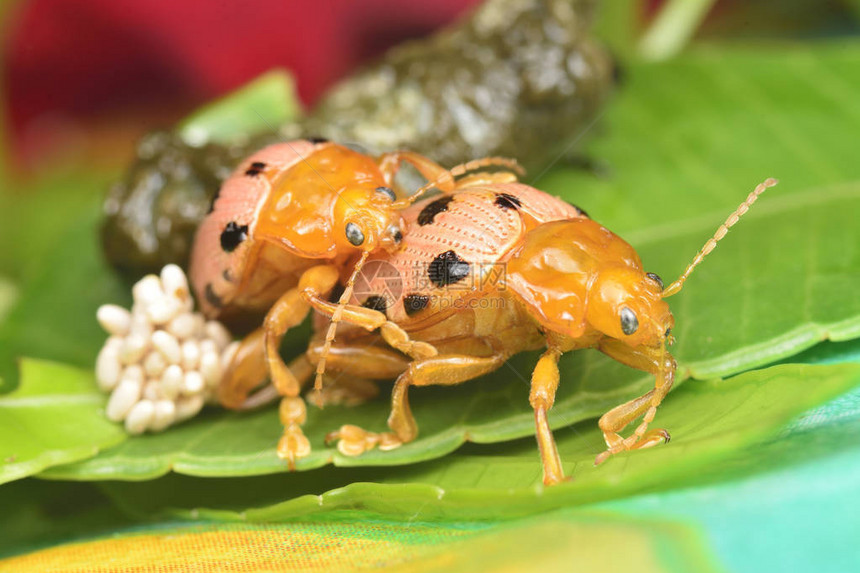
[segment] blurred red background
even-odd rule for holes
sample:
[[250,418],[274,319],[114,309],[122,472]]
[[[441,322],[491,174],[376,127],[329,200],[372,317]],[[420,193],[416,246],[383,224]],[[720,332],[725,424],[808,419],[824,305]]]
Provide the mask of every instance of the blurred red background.
[[[0,104],[4,105],[0,121],[16,171],[32,171],[47,163],[87,164],[93,161],[113,163],[127,159],[137,136],[150,129],[172,125],[197,106],[243,84],[272,67],[288,68],[294,75],[302,102],[309,106],[329,86],[359,65],[406,39],[424,36],[462,15],[482,0],[434,0],[428,3],[411,0],[209,0],[8,0],[0,2]],[[815,36],[856,32],[846,6],[857,0],[720,0],[710,13],[702,36],[758,38],[764,35]],[[666,0],[641,0],[641,19],[644,24]]]
[[[133,136],[155,125],[170,125],[199,104],[241,85],[274,66],[285,67],[294,73],[302,102],[310,105],[325,88],[360,64],[405,39],[423,36],[454,19],[481,0],[437,0],[422,3],[397,0],[322,0],[314,2],[296,0],[220,1],[132,0],[33,0],[15,4],[6,18],[2,85],[9,145],[18,166],[30,167],[72,152],[76,154],[119,155],[128,154]],[[100,134],[98,141],[84,135],[94,130]]]

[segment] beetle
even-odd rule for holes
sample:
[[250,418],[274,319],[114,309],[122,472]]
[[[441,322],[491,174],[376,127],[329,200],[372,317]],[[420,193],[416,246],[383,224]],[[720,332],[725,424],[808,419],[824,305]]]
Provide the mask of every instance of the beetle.
[[[596,457],[596,465],[620,451],[646,448],[670,440],[666,429],[647,429],[674,381],[676,362],[666,347],[671,344],[674,319],[665,298],[679,292],[690,273],[767,188],[777,183],[770,178],[756,188],[704,246],[677,281],[665,288],[657,274],[646,272],[634,248],[580,210],[535,189],[516,183],[478,185],[438,199],[425,200],[402,212],[409,229],[396,253],[374,255],[398,270],[403,289],[396,298],[388,296],[384,278],[369,277],[365,301],[354,296],[345,308],[322,301],[311,302],[316,309],[331,317],[339,309],[343,321],[372,331],[394,321],[411,340],[429,344],[435,352],[396,362],[366,334],[343,337],[329,358],[330,368],[358,376],[395,379],[388,432],[375,433],[347,424],[328,436],[345,455],[357,455],[371,448],[392,449],[414,439],[419,431],[408,402],[409,386],[455,385],[497,369],[514,353],[545,348],[532,373],[529,402],[533,408],[544,483],[550,485],[566,480],[547,418],[560,380],[558,360],[564,352],[591,347],[624,364],[655,376],[654,389],[605,413],[598,422],[608,448]],[[308,354],[319,361],[326,351],[318,335]],[[636,419],[643,419],[629,437],[622,437],[621,430]],[[493,298],[497,304],[473,304]],[[503,281],[496,271],[504,265]]]
[[[515,171],[519,169],[515,161],[502,158],[484,158],[448,170],[418,154],[407,151],[390,152],[375,158],[326,140],[316,139],[277,143],[264,148],[243,161],[218,191],[208,214],[197,231],[192,250],[190,276],[200,308],[208,318],[227,319],[250,312],[266,312],[262,326],[244,338],[234,359],[224,372],[225,383],[219,389],[219,402],[228,407],[241,407],[249,390],[269,376],[282,396],[281,417],[285,430],[277,451],[293,468],[296,458],[309,454],[311,448],[300,427],[307,412],[300,396],[300,381],[279,355],[280,342],[288,329],[301,323],[311,309],[305,298],[326,297],[344,273],[354,278],[371,252],[394,250],[401,242],[403,224],[399,211],[409,205],[412,199],[399,199],[393,189],[394,178],[403,161],[411,165],[436,188],[449,193],[461,184],[455,177],[488,166],[499,166]],[[469,182],[516,176],[475,173],[462,181]],[[301,370],[303,362],[294,363],[293,370]],[[346,289],[344,303],[351,292]]]

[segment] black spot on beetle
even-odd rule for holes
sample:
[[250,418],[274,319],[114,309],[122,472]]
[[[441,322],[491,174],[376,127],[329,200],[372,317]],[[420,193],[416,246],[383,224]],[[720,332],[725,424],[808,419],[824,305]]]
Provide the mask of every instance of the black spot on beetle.
[[329,140],[326,138],[321,137],[317,136],[314,136],[306,138],[310,143],[314,144],[318,144],[327,143]]
[[411,316],[427,307],[430,299],[430,296],[413,293],[406,295],[403,299],[404,310],[408,316]]
[[420,226],[423,226],[431,224],[439,213],[447,211],[449,203],[453,200],[453,196],[444,196],[428,204],[422,209],[417,218],[417,221]]
[[263,162],[253,162],[249,168],[245,171],[245,175],[255,177],[259,175],[266,168],[266,164]]
[[227,252],[233,252],[247,237],[248,229],[248,225],[238,225],[234,222],[229,222],[220,236],[220,243],[223,250]]
[[211,283],[208,283],[205,288],[204,295],[208,303],[215,308],[219,308],[223,307],[223,301],[214,291]]
[[505,193],[498,193],[494,202],[495,205],[504,209],[512,209],[517,210],[522,207],[522,203],[520,199],[512,195]]
[[437,286],[441,287],[455,283],[465,278],[470,272],[470,264],[458,256],[452,249],[437,256],[428,266],[428,276],[431,282]]
[[387,309],[388,305],[387,301],[385,297],[380,295],[371,295],[363,302],[362,307],[374,310],[384,313]]

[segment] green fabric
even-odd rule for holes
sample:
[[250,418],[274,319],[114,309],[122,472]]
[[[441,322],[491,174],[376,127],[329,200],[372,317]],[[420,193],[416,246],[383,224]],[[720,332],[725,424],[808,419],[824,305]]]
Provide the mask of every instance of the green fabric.
[[782,460],[778,467],[750,477],[712,485],[637,497],[603,504],[602,508],[630,515],[670,518],[701,527],[708,543],[730,570],[739,573],[758,573],[762,571],[790,571],[843,572],[860,570],[860,442],[857,437],[860,433],[860,392],[855,391],[807,414],[796,421],[790,435],[759,448],[763,460]]
[[[677,519],[701,529],[709,545],[731,571],[738,573],[758,573],[764,571],[837,573],[860,570],[860,438],[860,389],[855,389],[796,418],[778,438],[753,448],[760,462],[754,466],[717,468],[712,485],[642,496],[601,504],[601,508],[630,515]],[[824,343],[794,359],[821,363],[860,362],[860,347],[851,343]]]

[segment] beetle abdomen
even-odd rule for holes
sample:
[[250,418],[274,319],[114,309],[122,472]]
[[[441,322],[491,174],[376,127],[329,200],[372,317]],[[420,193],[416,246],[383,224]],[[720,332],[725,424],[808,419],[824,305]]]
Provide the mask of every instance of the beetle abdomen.
[[[254,154],[241,163],[216,194],[211,210],[202,223],[196,235],[192,252],[190,272],[191,281],[202,310],[208,316],[217,316],[236,301],[252,262],[256,261],[262,245],[255,244],[254,232],[259,211],[265,203],[277,179],[286,171],[313,152],[315,145],[308,141],[302,140],[268,146]],[[254,277],[264,282],[269,282],[265,277]]]
[[391,274],[366,276],[367,289],[354,302],[361,304],[369,296],[386,296],[397,300],[387,300],[386,313],[391,320],[398,322],[416,319],[427,309],[439,310],[445,306],[453,306],[459,300],[493,288],[504,288],[505,271],[504,264],[510,252],[520,245],[529,228],[546,221],[582,217],[581,210],[529,186],[517,183],[473,186],[455,194],[427,199],[407,209],[403,214],[408,230],[399,251],[388,257],[380,256],[375,258],[393,266],[397,283],[393,289]]

